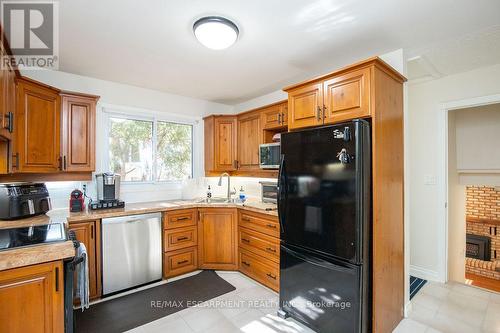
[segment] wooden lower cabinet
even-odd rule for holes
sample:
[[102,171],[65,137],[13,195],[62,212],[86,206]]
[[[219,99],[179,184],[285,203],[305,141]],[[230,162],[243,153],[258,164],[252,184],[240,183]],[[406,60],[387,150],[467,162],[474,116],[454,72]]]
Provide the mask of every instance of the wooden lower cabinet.
[[279,275],[280,273],[279,264],[263,257],[255,254],[240,247],[239,252],[239,270],[250,277],[270,288],[276,291],[279,291]]
[[234,208],[209,208],[207,209],[199,209],[198,234],[198,241],[199,267],[203,269],[237,270],[238,265],[237,260],[237,210]]
[[[100,247],[101,242],[100,237],[101,234],[100,229],[100,220],[92,220],[94,221],[71,222],[68,229],[71,230],[75,233],[77,240],[84,244],[86,248],[88,256],[89,276],[89,299],[96,299],[100,297],[102,292],[101,277]],[[76,273],[75,278],[76,280]]]
[[52,262],[18,268],[0,272],[0,332],[19,333],[29,332],[31,333],[44,332],[49,333],[56,332],[64,332],[64,289],[63,264],[61,260]]
[[198,230],[196,225],[197,217],[197,209],[181,209],[163,213],[163,273],[164,279],[193,271],[198,268]]
[[197,253],[197,246],[192,247],[164,253],[163,256],[164,277],[167,278],[190,272],[196,270],[198,266]]
[[265,258],[279,263],[280,257],[280,242],[278,238],[268,236],[264,234],[244,228],[240,227],[238,232],[239,236],[238,243],[239,241],[239,247],[255,253]]

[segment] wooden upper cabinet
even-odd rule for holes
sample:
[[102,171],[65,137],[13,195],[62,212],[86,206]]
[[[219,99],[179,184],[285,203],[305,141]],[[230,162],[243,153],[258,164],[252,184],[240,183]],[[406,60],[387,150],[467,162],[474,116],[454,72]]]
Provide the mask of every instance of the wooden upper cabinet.
[[329,123],[342,121],[357,118],[362,118],[370,115],[370,68],[363,68],[365,69],[356,70],[333,78],[328,80],[324,81],[323,85],[324,89],[324,113],[325,123]]
[[64,332],[64,278],[62,261],[56,261],[47,263],[29,266],[2,271],[0,275],[0,332],[30,332],[51,333]]
[[91,172],[95,170],[95,138],[96,110],[97,96],[63,93],[62,95],[62,169],[69,172],[74,171],[87,172]]
[[68,229],[74,231],[77,240],[81,242],[85,245],[87,251],[89,272],[89,299],[95,299],[101,297],[100,266],[97,259],[101,256],[96,254],[100,247],[100,240],[98,240],[100,233],[99,227],[100,225],[98,221],[83,221],[85,222],[71,223]]
[[207,173],[214,172],[235,171],[237,167],[237,125],[236,116],[211,116],[204,118],[205,152],[205,170]]
[[310,84],[296,88],[288,92],[288,119],[289,129],[291,129],[314,126],[323,124],[322,112],[323,108],[323,86],[321,82],[320,83]]
[[288,112],[288,102],[283,102],[278,104],[272,105],[263,109],[261,112],[262,115],[263,129],[275,129],[282,128],[287,126]]
[[222,171],[229,170],[236,170],[237,149],[237,139],[236,141],[237,127],[236,118],[232,116],[228,117],[215,118],[215,148],[216,170]]
[[237,247],[237,213],[235,208],[210,208],[208,209],[199,209],[198,232],[198,257],[199,267],[203,269],[223,269],[234,270],[238,268]]
[[260,124],[261,116],[259,112],[251,112],[253,113],[244,114],[238,117],[238,129],[237,127],[238,141],[237,150],[238,160],[237,164],[238,168],[242,170],[259,169],[259,145],[262,140],[262,133]]
[[47,86],[35,83],[29,79],[19,78],[18,83],[16,120],[14,123],[15,139],[14,160],[15,172],[31,173],[56,172],[60,169],[61,164],[60,153],[61,124],[60,99],[58,90]]

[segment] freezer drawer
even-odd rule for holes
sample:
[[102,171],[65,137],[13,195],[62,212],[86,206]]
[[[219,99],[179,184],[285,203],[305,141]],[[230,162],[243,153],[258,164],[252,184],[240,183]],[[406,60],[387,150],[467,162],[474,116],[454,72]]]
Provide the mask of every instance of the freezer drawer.
[[104,219],[102,221],[103,293],[105,295],[162,279],[162,246],[161,213],[154,214],[146,214]]
[[343,333],[354,332],[367,332],[368,305],[369,299],[364,295],[362,266],[323,257],[308,251],[287,245],[281,245],[280,276],[280,309],[295,319],[302,322],[317,332],[339,332]]

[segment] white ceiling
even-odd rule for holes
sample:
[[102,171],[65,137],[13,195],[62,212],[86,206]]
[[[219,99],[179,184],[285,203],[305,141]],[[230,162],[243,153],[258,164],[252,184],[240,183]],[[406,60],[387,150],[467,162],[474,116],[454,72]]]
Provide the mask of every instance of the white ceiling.
[[[342,0],[255,0],[251,1],[219,0],[105,0],[60,0],[60,70],[73,73],[229,104],[235,104],[276,90],[317,73],[325,72],[364,58],[401,48],[415,56],[422,50],[429,53],[429,46],[434,47],[442,41],[452,41],[500,24],[500,0],[360,0],[356,1]],[[215,51],[203,47],[193,36],[192,25],[196,19],[207,15],[219,15],[232,19],[240,28],[240,37],[236,44],[227,50]]]

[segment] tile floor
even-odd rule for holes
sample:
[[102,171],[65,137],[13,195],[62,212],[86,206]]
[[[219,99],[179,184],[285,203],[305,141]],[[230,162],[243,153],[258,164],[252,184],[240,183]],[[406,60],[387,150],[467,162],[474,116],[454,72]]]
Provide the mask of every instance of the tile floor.
[[[276,316],[278,298],[278,294],[237,272],[216,272],[223,278],[236,287],[235,291],[228,293],[197,307],[192,307],[131,330],[130,333],[169,332],[181,333],[185,332],[228,333],[242,332],[247,333],[312,333],[313,331],[291,319],[283,320]],[[487,333],[500,333],[500,294],[489,292],[473,287],[456,283],[442,284],[429,281],[412,300],[412,309],[408,318],[404,319],[393,333],[472,333],[476,332]]]
[[127,332],[140,333],[170,332],[181,333],[187,332],[222,333],[235,333],[239,332],[250,333],[314,333],[310,329],[291,319],[284,320],[276,316],[278,300],[278,294],[237,272],[218,272],[220,276],[236,287],[236,290],[204,303],[196,307],[191,307],[136,328]]
[[432,282],[428,281],[412,300],[411,310],[409,314],[409,318],[404,319],[396,329],[394,333],[434,333],[438,332],[447,333],[500,333],[500,294],[470,286],[453,282],[445,284]]

